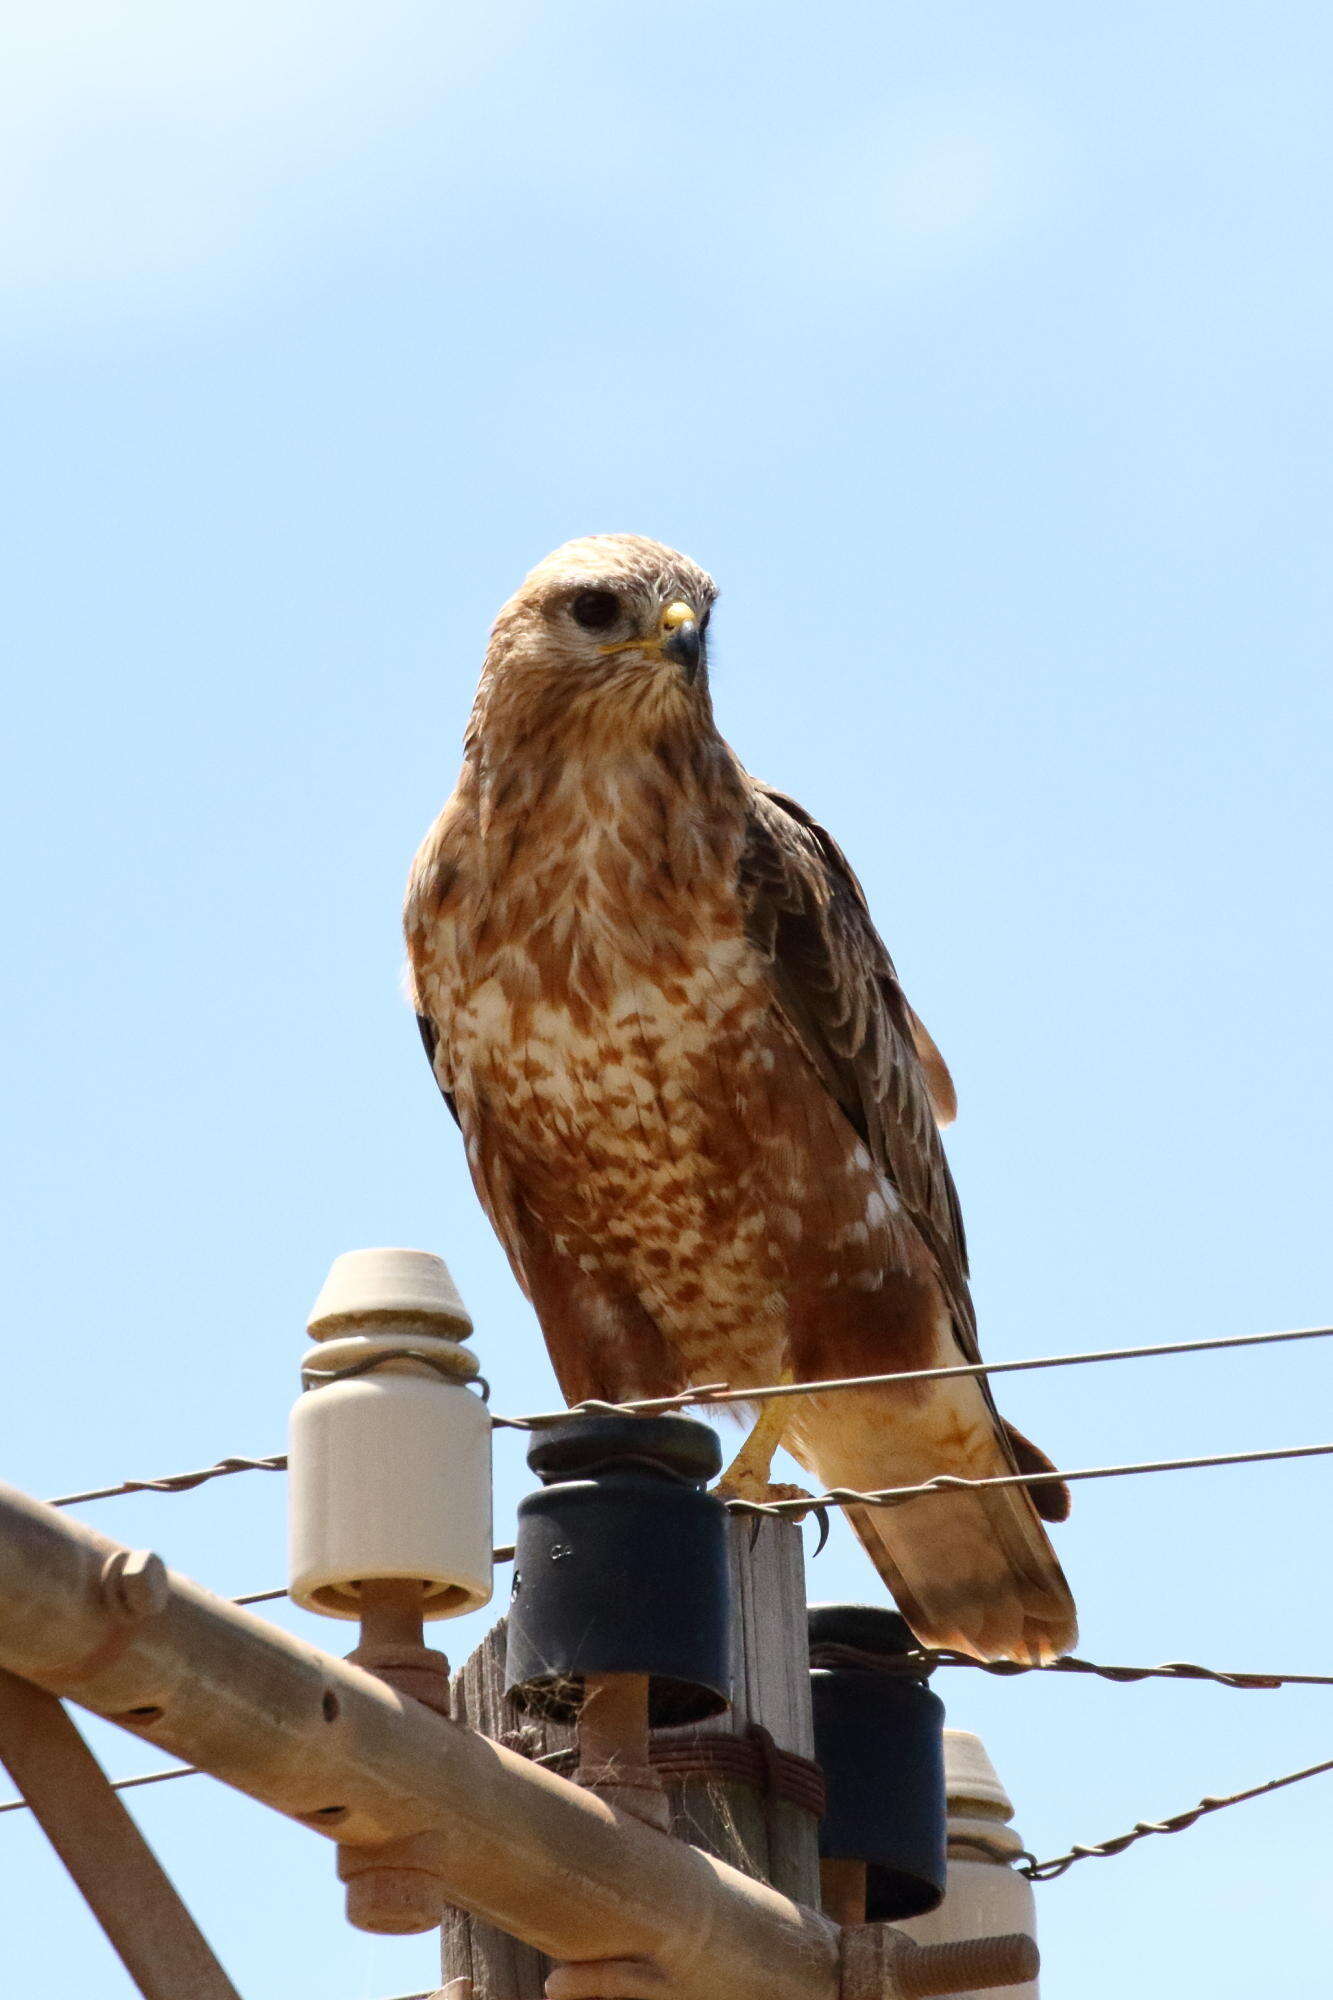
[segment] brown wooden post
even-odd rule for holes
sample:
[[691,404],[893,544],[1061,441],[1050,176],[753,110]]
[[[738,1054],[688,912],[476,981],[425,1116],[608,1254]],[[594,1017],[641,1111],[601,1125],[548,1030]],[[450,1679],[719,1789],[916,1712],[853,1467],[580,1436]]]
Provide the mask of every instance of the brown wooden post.
[[[539,2000],[553,1962],[538,1950],[457,1908],[449,1907],[443,1911],[442,1946],[442,1985],[447,1994],[455,1982],[470,1982],[468,2000]],[[502,1618],[456,1674],[453,1685],[454,1719],[535,1759],[562,1753],[572,1767],[576,1755],[574,1726],[522,1715],[505,1697],[506,1623]]]
[[[814,1755],[803,1545],[800,1528],[788,1520],[736,1517],[731,1521],[732,1645],[732,1705],[728,1712],[689,1731],[661,1731],[661,1744],[692,1735],[763,1742],[756,1732],[766,1732],[775,1749],[811,1761]],[[782,1773],[771,1758],[765,1763],[761,1752],[752,1776],[736,1777],[712,1772],[674,1782],[668,1767],[664,1772],[673,1809],[673,1831],[808,1907],[819,1909],[818,1814],[782,1795]]]
[[[814,1910],[821,1904],[815,1813],[780,1794],[784,1773],[772,1750],[813,1758],[803,1550],[800,1529],[786,1520],[736,1518],[731,1522],[732,1638],[732,1707],[720,1717],[687,1729],[653,1731],[652,1753],[666,1786],[673,1833]],[[454,1679],[454,1718],[527,1755],[573,1773],[577,1754],[574,1728],[522,1714],[504,1698],[505,1628],[501,1620]],[[551,1960],[460,1910],[446,1910],[443,1933],[443,1978],[446,1992],[452,1980],[471,1980],[474,2000],[541,2000]],[[725,1739],[716,1768],[706,1768],[697,1746],[709,1737]],[[741,1757],[725,1754],[738,1741],[751,1748]],[[772,1749],[765,1753],[755,1731],[766,1731]]]

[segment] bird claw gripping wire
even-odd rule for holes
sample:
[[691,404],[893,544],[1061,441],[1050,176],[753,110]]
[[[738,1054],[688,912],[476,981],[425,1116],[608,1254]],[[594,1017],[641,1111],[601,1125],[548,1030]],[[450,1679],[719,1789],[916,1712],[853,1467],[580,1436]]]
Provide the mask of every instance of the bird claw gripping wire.
[[773,1512],[773,1503],[781,1503],[786,1517],[800,1523],[808,1516],[814,1517],[819,1527],[819,1538],[811,1559],[821,1554],[828,1543],[830,1532],[830,1510],[821,1500],[795,1485],[783,1483],[769,1485],[767,1501],[750,1503],[728,1500],[727,1504],[733,1511],[751,1513],[748,1547],[752,1552],[756,1544],[764,1515]]

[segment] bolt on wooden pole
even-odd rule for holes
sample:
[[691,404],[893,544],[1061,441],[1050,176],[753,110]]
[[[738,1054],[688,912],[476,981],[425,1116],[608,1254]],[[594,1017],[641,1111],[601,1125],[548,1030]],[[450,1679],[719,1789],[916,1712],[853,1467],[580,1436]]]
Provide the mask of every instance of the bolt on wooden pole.
[[1022,1934],[988,1937],[934,1945],[919,1945],[890,1925],[873,1924],[843,1929],[839,2000],[923,2000],[1024,1983],[1037,1977],[1039,1958],[1034,1939]]

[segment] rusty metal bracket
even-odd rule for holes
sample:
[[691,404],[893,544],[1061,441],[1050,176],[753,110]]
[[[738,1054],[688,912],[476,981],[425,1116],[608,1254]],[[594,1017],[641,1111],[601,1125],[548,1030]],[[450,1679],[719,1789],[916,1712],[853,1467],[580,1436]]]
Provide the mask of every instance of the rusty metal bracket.
[[1022,1934],[980,1938],[932,1945],[920,1945],[886,1923],[845,1926],[841,1934],[841,1969],[840,2000],[918,2000],[980,1989],[1026,1983],[1036,1978],[1040,1959],[1034,1939]]

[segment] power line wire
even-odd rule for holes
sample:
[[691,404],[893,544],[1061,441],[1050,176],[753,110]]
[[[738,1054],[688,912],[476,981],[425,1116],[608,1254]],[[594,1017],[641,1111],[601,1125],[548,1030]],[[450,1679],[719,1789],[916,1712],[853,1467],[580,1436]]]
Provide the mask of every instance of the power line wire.
[[1094,1844],[1076,1844],[1064,1855],[1043,1861],[1028,1856],[1018,1871],[1034,1882],[1057,1879],[1078,1861],[1088,1858],[1107,1858],[1119,1854],[1148,1835],[1177,1833],[1188,1829],[1204,1816],[1265,1795],[1304,1780],[1333,1770],[1333,1758],[1223,1797],[1205,1797],[1197,1806],[1157,1822],[1138,1822],[1130,1832]]
[[188,1491],[216,1478],[253,1470],[284,1471],[288,1463],[286,1455],[275,1455],[264,1458],[226,1457],[209,1468],[146,1480],[128,1479],[117,1484],[60,1496],[48,1500],[46,1504],[56,1507],[65,1507],[92,1501],[146,1492],[173,1493]]
[[[1333,1454],[1333,1443],[1029,1473],[1017,1473],[975,1478],[943,1473],[917,1484],[874,1490],[834,1488],[822,1493],[774,1502],[727,1498],[727,1509],[739,1514],[801,1517],[834,1506],[888,1507],[937,1493],[1044,1484],[1291,1460]],[[1152,1668],[1104,1667],[1068,1659],[1051,1664],[1057,1671],[1094,1673],[1109,1679],[1139,1679],[1151,1676],[1218,1680],[1236,1685],[1325,1684],[1321,1676],[1238,1677],[1184,1663]],[[181,1491],[227,1473],[253,1469],[280,1470],[286,1459],[276,1457],[263,1460],[229,1459],[210,1469],[151,1481],[126,1481],[120,1486],[55,1499],[47,1503],[56,1506],[135,1491]],[[233,1598],[239,1606],[276,1601],[288,1595],[280,1588]],[[960,1656],[940,1663],[985,1665],[989,1671],[1002,1673],[1028,1670],[1012,1663],[977,1663]],[[494,1548],[491,1556],[496,1563],[512,1560],[515,1552],[512,1544]]]
[[[203,1774],[197,1767],[183,1766],[175,1768],[108,1781],[112,1790],[119,1791],[152,1785],[177,1779]],[[19,1799],[0,1803],[0,1814],[29,1809],[26,1800]]]
[[867,1491],[839,1488],[794,1499],[761,1502],[732,1497],[725,1502],[730,1511],[752,1515],[797,1516],[826,1507],[863,1505],[883,1508],[935,1493],[1037,1485],[1242,1464],[1254,1464],[1333,1454],[1333,1443],[1120,1464],[1101,1467],[996,1475],[976,1479],[944,1473],[917,1484]]
[[1154,1678],[1215,1684],[1232,1689],[1272,1691],[1285,1686],[1333,1686],[1333,1675],[1244,1672],[1211,1669],[1194,1663],[1171,1662],[1150,1666],[1105,1665],[1067,1654],[1042,1664],[1007,1661],[981,1661],[949,1649],[925,1649],[908,1656],[930,1666],[971,1667],[998,1676],[1009,1677],[1035,1672],[1058,1672],[1098,1677],[1114,1684],[1131,1684]]
[[574,1414],[636,1413],[658,1414],[691,1407],[747,1403],[884,1386],[1032,1371],[1060,1367],[1226,1350],[1333,1336],[1333,1325],[1271,1332],[991,1362],[981,1362],[798,1383],[769,1384],[754,1388],[735,1388],[725,1383],[704,1384],[665,1396],[615,1404],[590,1398],[564,1411],[543,1412],[519,1417],[493,1416],[492,1422],[499,1428],[534,1429],[548,1426]]
[[[1323,1326],[1218,1338],[947,1367],[737,1389],[725,1383],[702,1384],[665,1397],[616,1403],[588,1400],[565,1410],[516,1417],[492,1416],[496,1428],[528,1429],[547,1426],[574,1414],[622,1413],[649,1414],[693,1407],[745,1403],[866,1388],[1093,1364],[1101,1362],[1207,1352],[1333,1336],[1333,1327]],[[190,1491],[211,1480],[253,1470],[284,1471],[288,1461],[284,1454],[261,1457],[229,1456],[206,1468],[149,1479],[134,1479],[51,1498],[46,1504],[61,1507],[146,1492],[175,1493]]]
[[[902,1656],[916,1666],[970,1668],[1001,1677],[1053,1672],[1096,1677],[1114,1684],[1130,1684],[1152,1679],[1207,1683],[1244,1691],[1273,1691],[1285,1686],[1333,1686],[1333,1674],[1220,1670],[1189,1662],[1167,1662],[1144,1666],[1099,1663],[1068,1654],[1046,1662],[982,1661],[953,1649],[916,1647]],[[286,1599],[289,1592],[281,1588],[231,1598],[231,1603],[241,1606]],[[493,1562],[512,1560],[516,1551],[511,1546],[492,1550]]]

